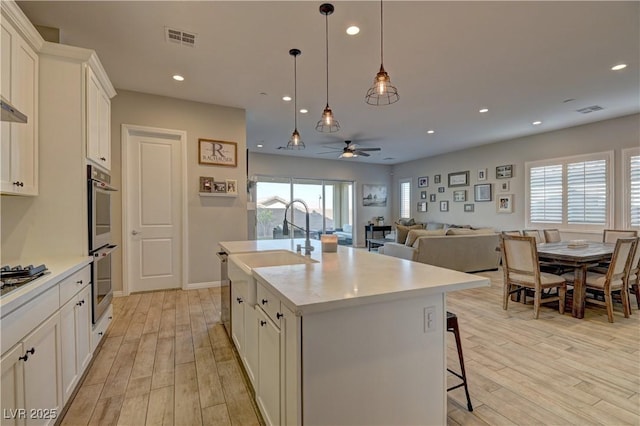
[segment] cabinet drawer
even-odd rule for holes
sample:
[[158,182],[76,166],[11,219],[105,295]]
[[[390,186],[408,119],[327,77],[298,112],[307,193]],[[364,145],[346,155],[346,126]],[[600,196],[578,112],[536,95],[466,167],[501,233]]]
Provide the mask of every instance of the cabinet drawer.
[[57,285],[33,299],[2,319],[1,342],[0,353],[3,353],[21,340],[46,319],[59,309],[59,286]]
[[280,300],[270,291],[262,285],[263,284],[258,283],[257,288],[257,305],[261,307],[273,321],[280,328],[280,321],[281,313]]
[[107,330],[113,319],[113,305],[109,305],[108,309],[104,313],[98,323],[94,325],[91,335],[91,353],[93,353],[100,342],[106,333]]
[[64,280],[59,284],[60,288],[60,307],[65,304],[75,295],[87,285],[91,282],[91,268],[89,265],[76,272]]

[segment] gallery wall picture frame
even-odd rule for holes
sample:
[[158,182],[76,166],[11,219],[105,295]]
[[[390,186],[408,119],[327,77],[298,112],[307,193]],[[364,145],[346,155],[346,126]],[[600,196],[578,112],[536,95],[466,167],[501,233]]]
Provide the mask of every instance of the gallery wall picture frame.
[[221,141],[202,138],[198,140],[198,154],[199,164],[230,167],[237,167],[237,142]]
[[420,212],[427,212],[427,202],[418,202],[417,205],[417,211]]
[[202,193],[210,193],[212,192],[214,179],[213,177],[205,176],[200,176],[199,179],[199,192]]
[[509,192],[510,190],[510,181],[503,181],[505,182],[501,182],[498,184],[498,188],[499,192]]
[[227,189],[226,182],[213,182],[213,188],[212,192],[214,193],[225,194],[227,193]]
[[463,202],[467,201],[467,191],[465,190],[454,190],[453,193],[453,201],[456,202]]
[[513,176],[513,165],[503,165],[501,166],[497,166],[496,169],[496,178],[499,179],[503,179],[512,178]]
[[474,212],[474,204],[464,204],[464,212]]
[[513,194],[501,194],[496,197],[496,209],[497,213],[513,213]]
[[427,199],[427,191],[421,191],[420,194],[420,199],[425,200]]
[[448,173],[448,187],[454,187],[469,186],[469,171],[464,171],[462,172]]
[[227,179],[225,183],[226,183],[226,190],[227,194],[237,194],[238,192],[237,184],[237,180],[233,179]]
[[445,201],[440,201],[440,211],[443,212],[448,212],[449,208],[449,204],[448,201],[444,200]]
[[434,174],[434,183],[438,184],[441,183],[441,176],[440,174],[436,174],[435,176]]
[[479,181],[483,181],[487,180],[487,171],[489,171],[485,168],[481,169],[478,169],[477,174],[477,180]]
[[436,200],[436,194],[434,193],[432,194],[430,194],[429,201],[431,202],[435,202]]
[[487,202],[492,200],[492,187],[491,189],[492,184],[489,183],[485,184],[478,184],[474,185],[474,202]]
[[419,177],[418,180],[418,186],[419,188],[423,187],[427,187],[429,186],[429,182],[428,177],[424,176],[426,177]]
[[444,193],[445,191],[445,187],[441,186],[443,187],[438,187],[438,192],[440,193]]
[[387,203],[387,189],[386,185],[367,184],[363,184],[363,194],[362,192],[363,200],[363,206],[376,207],[386,207]]

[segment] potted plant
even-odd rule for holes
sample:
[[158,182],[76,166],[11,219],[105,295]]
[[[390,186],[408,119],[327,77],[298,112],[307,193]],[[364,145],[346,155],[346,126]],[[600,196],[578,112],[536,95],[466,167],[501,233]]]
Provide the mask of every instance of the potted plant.
[[384,224],[384,216],[379,216],[375,218],[378,226],[383,226]]

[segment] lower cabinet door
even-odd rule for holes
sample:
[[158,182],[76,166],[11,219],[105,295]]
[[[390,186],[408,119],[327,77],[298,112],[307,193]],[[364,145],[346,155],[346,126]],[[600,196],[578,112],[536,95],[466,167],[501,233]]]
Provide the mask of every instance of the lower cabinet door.
[[257,312],[256,314],[258,308],[248,305],[245,308],[245,346],[244,351],[245,355],[243,359],[246,371],[249,378],[255,390],[257,387],[257,383],[259,364],[259,359],[258,336],[260,325],[259,327]]
[[77,382],[79,375],[76,356],[77,352],[76,337],[76,325],[77,297],[74,297],[61,308],[60,313],[61,343],[61,375],[62,381],[63,405],[71,395]]
[[261,308],[256,308],[257,317],[259,323],[258,332],[259,358],[258,377],[258,388],[256,393],[257,403],[260,408],[267,425],[280,425],[280,375],[280,331],[267,316]]
[[92,316],[91,311],[92,305],[91,290],[91,286],[87,285],[78,295],[78,304],[76,311],[76,350],[77,366],[79,375],[82,375],[90,362],[92,353],[91,348],[91,338]]
[[1,422],[2,425],[21,425],[25,423],[24,408],[24,361],[20,359],[24,353],[23,345],[19,343],[5,353],[0,360],[1,375],[0,404],[3,410]]

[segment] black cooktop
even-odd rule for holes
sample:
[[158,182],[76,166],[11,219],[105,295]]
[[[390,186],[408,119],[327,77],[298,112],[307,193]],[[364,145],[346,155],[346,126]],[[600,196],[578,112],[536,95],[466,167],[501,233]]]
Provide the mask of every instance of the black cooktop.
[[38,266],[29,265],[24,267],[20,265],[14,266],[4,266],[0,268],[0,296],[2,296],[13,291],[22,286],[40,277],[48,272],[47,267],[43,264]]

